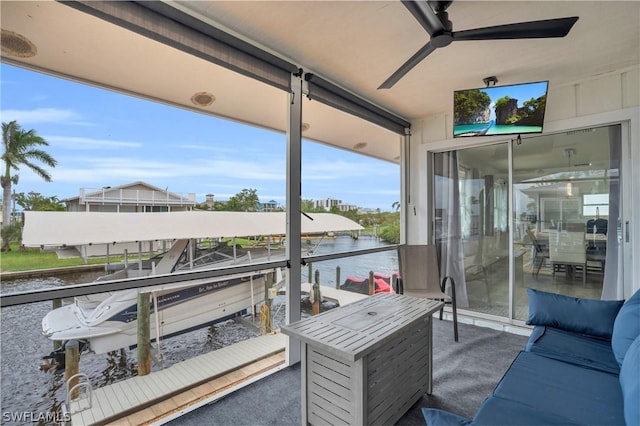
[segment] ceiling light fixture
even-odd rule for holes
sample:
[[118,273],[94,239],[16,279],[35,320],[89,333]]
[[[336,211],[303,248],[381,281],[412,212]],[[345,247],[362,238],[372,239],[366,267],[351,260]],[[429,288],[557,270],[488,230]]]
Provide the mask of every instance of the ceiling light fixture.
[[[565,156],[567,156],[568,160],[568,169],[570,172],[571,168],[571,160],[572,158],[575,154],[575,149],[571,148],[567,148],[565,149],[564,150]],[[566,195],[571,198],[574,194],[573,193],[573,184],[571,180],[575,177],[573,175],[568,178],[571,179],[567,182],[566,187]]]
[[191,101],[194,105],[204,107],[211,105],[216,99],[214,95],[208,92],[198,92],[194,94],[191,98]]
[[365,148],[367,146],[367,142],[359,142],[353,146],[353,149],[359,150]]
[[29,39],[22,35],[8,30],[2,29],[0,39],[1,49],[2,55],[24,58],[29,58],[35,56],[37,53],[37,49],[34,43],[32,43]]

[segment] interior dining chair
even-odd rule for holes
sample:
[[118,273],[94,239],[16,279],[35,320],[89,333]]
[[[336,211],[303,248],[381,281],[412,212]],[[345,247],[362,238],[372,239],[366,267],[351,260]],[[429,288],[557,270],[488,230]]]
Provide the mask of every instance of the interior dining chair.
[[532,275],[537,278],[540,270],[549,258],[549,253],[548,246],[544,247],[534,235],[532,231],[527,227],[526,229],[526,233],[530,240],[533,246],[534,256],[532,263]]
[[[405,245],[398,246],[399,280],[398,288],[403,295],[439,300],[452,306],[454,334],[454,340],[458,342],[457,310],[455,292],[455,283],[452,277],[446,275],[441,281],[435,245]],[[450,285],[450,294],[446,293],[447,281]],[[441,307],[439,319],[442,320],[443,311]]]
[[552,266],[554,278],[558,269],[558,265],[562,265],[564,269],[571,268],[575,271],[579,268],[582,273],[582,280],[583,286],[586,286],[587,266],[585,235],[584,230],[584,223],[581,228],[575,228],[576,230],[559,231],[553,230],[549,230],[549,255]]

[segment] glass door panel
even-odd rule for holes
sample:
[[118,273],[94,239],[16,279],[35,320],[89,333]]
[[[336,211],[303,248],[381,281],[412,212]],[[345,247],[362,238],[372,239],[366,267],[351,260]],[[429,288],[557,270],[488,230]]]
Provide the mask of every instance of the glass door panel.
[[[512,140],[512,186],[509,181],[509,142],[433,154],[434,166],[434,236],[440,259],[440,274],[451,276],[455,279],[458,304],[461,309],[525,321],[528,316],[527,287],[578,297],[595,299],[615,297],[619,273],[618,258],[620,246],[620,171],[621,125],[610,126],[528,138],[519,142]],[[511,194],[513,216],[509,222],[509,190]],[[509,246],[509,232],[513,234],[513,245]],[[509,269],[511,264],[513,272],[511,283]]]
[[530,138],[513,144],[513,209],[514,237],[513,241],[515,281],[514,290],[515,319],[526,320],[528,313],[527,287],[578,297],[600,299],[605,291],[605,281],[614,288],[617,282],[617,263],[618,243],[616,229],[619,217],[620,125],[611,126]]
[[459,307],[473,311],[506,317],[509,313],[509,246],[508,193],[509,189],[508,174],[508,144],[504,143],[435,154],[435,226],[436,244],[439,250],[442,275],[452,275],[456,282],[456,294]]

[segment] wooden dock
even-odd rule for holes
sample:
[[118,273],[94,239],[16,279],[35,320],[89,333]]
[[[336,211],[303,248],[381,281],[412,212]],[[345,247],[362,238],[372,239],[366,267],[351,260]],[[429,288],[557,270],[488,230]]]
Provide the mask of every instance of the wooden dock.
[[168,368],[145,376],[138,376],[93,390],[91,408],[87,408],[88,400],[82,398],[72,402],[70,409],[71,413],[72,425],[110,424],[129,425],[149,424],[176,413],[183,412],[200,401],[213,399],[217,395],[234,387],[284,363],[284,352],[287,336],[277,333],[250,339],[183,361]]
[[[321,284],[320,288],[321,298],[324,300],[328,300],[337,303],[341,306],[358,301],[369,296],[364,294],[353,292],[345,290],[336,289],[332,287],[328,286],[322,286]],[[301,283],[301,291],[309,293],[312,291],[312,283]]]
[[[88,400],[82,398],[72,402],[70,408],[73,425],[111,424],[118,425],[136,425],[153,424],[188,411],[197,405],[225,395],[244,382],[251,381],[265,372],[276,368],[284,364],[285,356],[284,351],[287,337],[279,333],[275,333],[246,340],[181,362],[161,371],[157,371],[145,376],[138,376],[93,390],[91,408],[87,408]],[[321,295],[323,299],[335,302],[342,306],[369,297],[363,294],[322,286]],[[311,292],[311,283],[302,283],[302,292]]]

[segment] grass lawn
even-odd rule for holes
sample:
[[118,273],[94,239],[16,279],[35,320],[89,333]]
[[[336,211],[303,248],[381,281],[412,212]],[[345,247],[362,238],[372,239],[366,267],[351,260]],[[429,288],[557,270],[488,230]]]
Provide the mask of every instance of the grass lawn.
[[[33,247],[20,250],[20,246],[16,243],[10,243],[11,251],[4,252],[0,252],[0,270],[3,272],[11,272],[30,271],[38,269],[62,268],[68,266],[75,266],[86,265],[81,257],[75,257],[64,259],[59,259],[56,253],[51,251],[41,252],[39,248]],[[102,257],[88,258],[88,264],[94,265],[101,265],[105,263],[105,258]],[[110,256],[109,261],[118,261],[118,257]]]
[[[11,252],[0,252],[0,270],[3,272],[13,272],[74,266],[85,265],[82,257],[74,258],[59,259],[55,252],[41,252],[39,248],[28,248],[21,251],[17,243],[11,243]],[[105,264],[105,258],[88,258],[88,264]],[[110,261],[115,260],[110,257]]]
[[[28,248],[21,250],[18,243],[10,243],[11,251],[7,252],[0,252],[0,272],[15,272],[55,268],[86,265],[81,257],[60,259],[55,252],[51,251],[42,252],[39,248]],[[243,238],[236,238],[236,244],[245,247],[250,247],[256,244],[256,241]],[[90,257],[87,264],[102,264],[106,263],[106,257]],[[109,256],[110,263],[118,263],[124,260],[124,256]],[[148,258],[148,255],[143,254],[143,258]],[[227,239],[230,244],[232,239]]]

